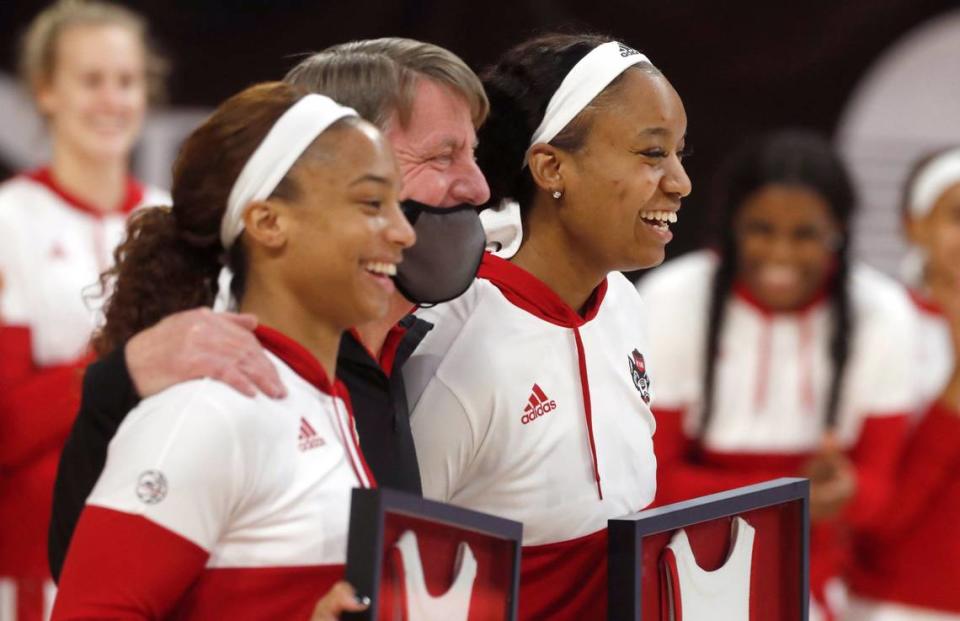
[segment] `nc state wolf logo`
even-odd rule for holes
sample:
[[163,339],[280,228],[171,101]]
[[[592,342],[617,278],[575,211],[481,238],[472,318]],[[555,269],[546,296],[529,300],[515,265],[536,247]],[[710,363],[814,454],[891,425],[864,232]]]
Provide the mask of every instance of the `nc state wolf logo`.
[[644,356],[635,348],[632,353],[628,358],[630,372],[634,385],[640,393],[643,400],[646,404],[650,404],[650,382],[646,370]]

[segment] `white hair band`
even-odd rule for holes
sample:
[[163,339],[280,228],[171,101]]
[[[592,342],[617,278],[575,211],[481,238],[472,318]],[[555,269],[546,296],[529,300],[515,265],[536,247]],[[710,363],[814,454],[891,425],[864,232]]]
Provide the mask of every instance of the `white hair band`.
[[[570,71],[565,77],[547,105],[543,119],[531,138],[530,146],[540,143],[549,143],[615,79],[628,68],[640,63],[650,63],[649,59],[641,53],[619,42],[611,41],[598,46],[585,55]],[[523,166],[527,165],[525,156]]]
[[945,191],[954,185],[960,183],[960,148],[955,148],[936,157],[927,164],[913,182],[910,190],[908,207],[910,215],[923,216],[928,214]]
[[[243,216],[248,206],[253,202],[267,199],[303,153],[316,138],[339,119],[350,116],[358,116],[354,109],[340,105],[328,97],[317,94],[310,94],[303,97],[290,107],[276,122],[244,165],[230,192],[226,209],[221,221],[220,237],[223,248],[229,249],[244,229]],[[214,311],[232,311],[237,309],[237,301],[232,297],[231,286],[234,274],[228,265],[224,265],[218,276],[218,290],[213,306]]]
[[267,199],[311,143],[332,124],[344,117],[358,116],[354,109],[340,105],[328,97],[317,94],[308,94],[293,105],[278,119],[246,163],[233,185],[221,223],[220,236],[223,247],[229,249],[243,230],[243,216],[249,203]]

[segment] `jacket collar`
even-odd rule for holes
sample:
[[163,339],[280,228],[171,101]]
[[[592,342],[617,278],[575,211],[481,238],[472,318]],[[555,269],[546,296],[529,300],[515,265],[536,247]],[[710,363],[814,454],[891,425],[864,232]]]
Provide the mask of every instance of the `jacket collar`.
[[260,324],[253,332],[263,347],[275,355],[301,377],[322,392],[334,396],[339,396],[337,389],[320,363],[307,349],[286,335],[272,328]]
[[736,281],[733,286],[733,295],[738,299],[742,301],[765,317],[769,318],[779,314],[804,314],[818,307],[826,301],[829,297],[830,293],[828,288],[824,287],[817,292],[811,299],[799,307],[788,311],[779,311],[770,307],[756,297],[742,281]]
[[922,312],[929,315],[938,316],[943,316],[943,311],[939,304],[929,297],[921,290],[911,288],[907,290],[915,307]]
[[125,194],[121,203],[114,212],[105,212],[84,201],[72,194],[60,185],[53,176],[52,171],[48,166],[25,173],[24,176],[45,187],[64,201],[68,206],[92,216],[99,218],[115,213],[128,214],[142,202],[145,192],[143,186],[132,177],[127,178]]
[[543,282],[525,270],[508,261],[486,252],[477,277],[487,280],[497,287],[512,304],[544,320],[564,327],[573,328],[580,327],[593,319],[599,311],[608,288],[608,280],[604,279],[591,295],[586,304],[585,311],[582,315],[568,305],[551,289]]
[[406,362],[425,337],[428,332],[433,328],[433,324],[413,315],[408,315],[392,328],[379,361],[369,351],[359,338],[355,330],[346,331],[342,338],[338,357],[350,363],[379,370],[385,375],[390,376]]

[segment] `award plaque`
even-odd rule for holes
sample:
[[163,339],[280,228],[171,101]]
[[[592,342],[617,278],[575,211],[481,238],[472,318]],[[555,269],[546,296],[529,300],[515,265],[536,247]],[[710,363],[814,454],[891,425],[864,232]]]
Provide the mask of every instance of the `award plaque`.
[[648,510],[609,521],[609,597],[608,620],[619,621],[807,621],[809,589],[809,481],[797,478],[783,478]]
[[343,618],[383,621],[514,621],[517,615],[522,528],[520,523],[387,489],[355,489],[352,494],[347,553],[346,579],[354,586],[358,595],[370,597],[370,608],[363,613],[347,615]]

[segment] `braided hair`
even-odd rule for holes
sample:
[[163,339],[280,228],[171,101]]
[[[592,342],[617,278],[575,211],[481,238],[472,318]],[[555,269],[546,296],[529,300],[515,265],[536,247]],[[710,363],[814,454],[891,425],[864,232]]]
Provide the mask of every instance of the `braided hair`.
[[835,427],[842,383],[849,352],[849,338],[852,326],[849,295],[850,262],[849,225],[855,202],[855,193],[845,166],[828,142],[818,134],[800,130],[783,130],[766,135],[747,144],[733,155],[720,174],[715,204],[719,208],[718,237],[714,244],[719,254],[719,264],[714,276],[709,300],[704,379],[704,404],[699,433],[702,438],[709,426],[714,408],[716,371],[720,336],[725,318],[727,303],[737,275],[738,260],[734,226],[737,214],[750,195],[767,185],[776,184],[801,185],[817,193],[826,201],[841,230],[841,237],[835,249],[836,271],[828,284],[831,315],[831,330],[829,353],[832,363],[832,373],[823,424],[829,429]]

